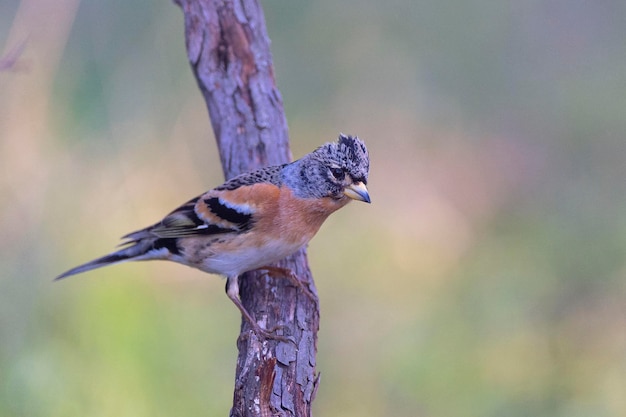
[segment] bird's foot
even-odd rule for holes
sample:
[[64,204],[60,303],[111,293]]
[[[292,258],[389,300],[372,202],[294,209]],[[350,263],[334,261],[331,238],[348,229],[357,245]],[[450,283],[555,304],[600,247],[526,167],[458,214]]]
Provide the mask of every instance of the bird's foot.
[[267,271],[271,275],[275,277],[281,277],[289,279],[296,287],[301,289],[307,296],[310,299],[315,302],[318,300],[317,296],[313,294],[305,284],[299,278],[291,269],[287,268],[272,266],[265,266],[258,269]]
[[277,334],[277,331],[282,330],[289,326],[283,325],[277,325],[270,329],[264,329],[258,325],[255,321],[250,321],[246,316],[246,320],[250,325],[251,329],[247,332],[242,332],[239,337],[241,339],[248,339],[253,332],[258,339],[267,340],[276,340],[276,341],[288,343],[288,342],[295,343],[295,340],[291,337],[286,336]]

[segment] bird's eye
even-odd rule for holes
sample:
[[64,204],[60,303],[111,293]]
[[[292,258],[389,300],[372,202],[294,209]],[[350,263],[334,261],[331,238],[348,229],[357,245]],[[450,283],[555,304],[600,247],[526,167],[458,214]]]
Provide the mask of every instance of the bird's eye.
[[343,180],[345,176],[345,173],[343,169],[339,168],[330,168],[331,173],[335,179],[339,180]]

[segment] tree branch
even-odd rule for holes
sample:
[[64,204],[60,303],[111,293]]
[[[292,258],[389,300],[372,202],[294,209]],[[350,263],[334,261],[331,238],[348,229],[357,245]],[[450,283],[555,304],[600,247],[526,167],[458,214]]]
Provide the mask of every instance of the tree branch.
[[[288,130],[281,97],[275,83],[271,56],[263,12],[257,0],[175,0],[184,12],[187,51],[189,60],[207,105],[226,179],[265,166],[289,162],[291,158],[288,140]],[[319,326],[319,304],[317,298],[312,299],[286,279],[272,277],[259,271],[240,276],[241,299],[246,309],[267,329],[280,328],[279,332],[291,339],[292,343],[261,339],[251,331],[247,322],[243,319],[238,344],[239,354],[237,363],[233,406],[230,416],[310,416],[318,380],[315,374],[317,333]],[[317,293],[308,266],[305,249],[280,262],[278,266],[293,270],[313,294]]]

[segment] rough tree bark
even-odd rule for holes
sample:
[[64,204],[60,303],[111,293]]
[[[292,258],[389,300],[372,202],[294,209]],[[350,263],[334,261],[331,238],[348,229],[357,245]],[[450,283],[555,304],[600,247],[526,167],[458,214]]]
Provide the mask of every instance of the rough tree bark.
[[[280,94],[275,84],[272,61],[262,8],[257,0],[175,0],[184,12],[187,51],[189,60],[207,105],[226,178],[265,166],[289,162],[291,158],[289,147],[287,125]],[[318,381],[315,370],[316,343],[319,324],[319,303],[308,296],[286,279],[259,272],[252,272],[240,277],[241,298],[244,305],[265,329],[280,327],[279,333],[288,337],[292,342],[259,339],[243,319],[238,344],[239,352],[236,372],[233,407],[230,416],[310,416]],[[308,266],[305,249],[281,262],[279,266],[293,270],[313,294],[317,294]]]

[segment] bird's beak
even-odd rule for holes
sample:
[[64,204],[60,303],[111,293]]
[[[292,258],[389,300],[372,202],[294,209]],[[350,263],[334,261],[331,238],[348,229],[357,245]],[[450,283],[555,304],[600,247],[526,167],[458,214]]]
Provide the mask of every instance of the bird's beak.
[[371,203],[370,197],[367,188],[363,182],[356,182],[347,186],[344,190],[345,195],[350,198],[358,201],[362,201],[367,203]]

